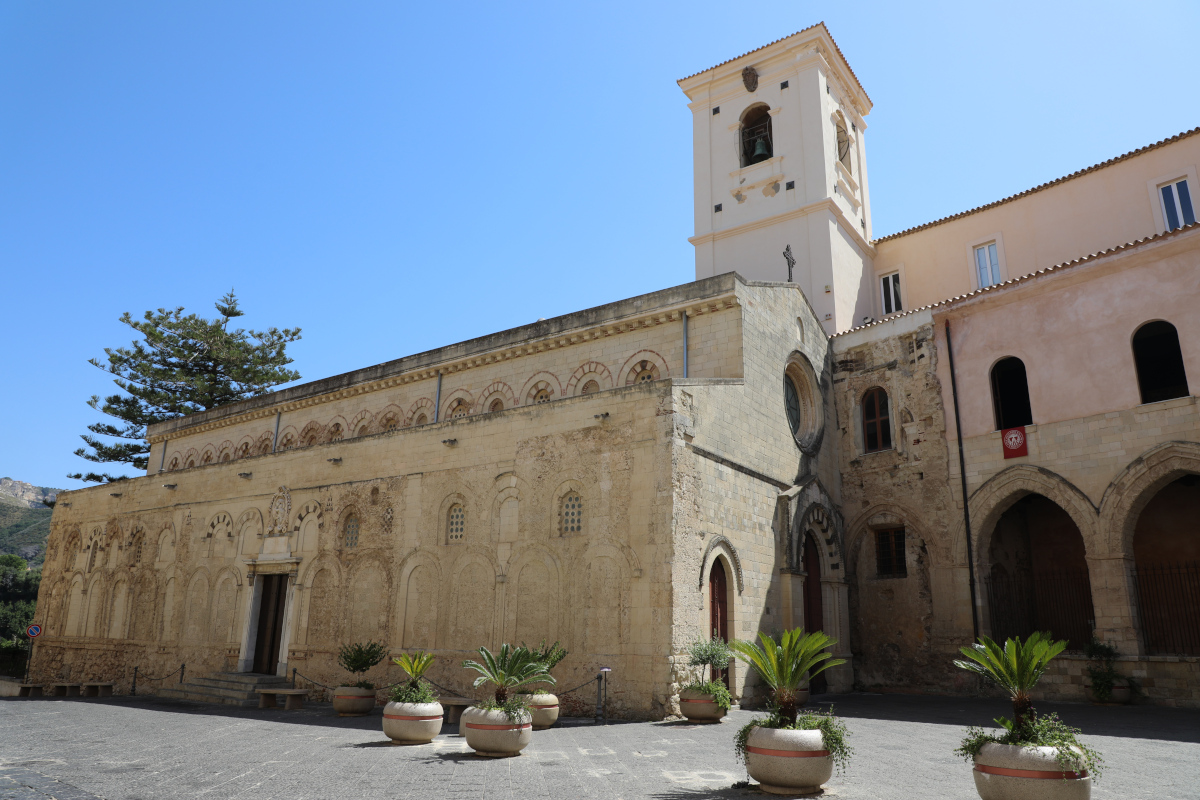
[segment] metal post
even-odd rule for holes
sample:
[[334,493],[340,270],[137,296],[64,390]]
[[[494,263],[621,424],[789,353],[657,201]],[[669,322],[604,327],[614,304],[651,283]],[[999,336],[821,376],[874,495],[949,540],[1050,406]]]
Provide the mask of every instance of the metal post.
[[136,696],[137,683],[138,669],[139,669],[136,665],[133,669],[133,677],[131,687],[130,696]]
[[184,683],[184,680],[186,664],[185,663],[181,663],[179,684]]
[[603,688],[603,682],[604,672],[599,672],[596,677],[597,687],[597,693],[594,724],[600,724],[603,712],[603,698],[602,694]]
[[292,689],[296,688],[296,680],[297,668],[293,668],[292,672],[292,676],[291,687]]
[[31,637],[29,639],[29,644],[27,654],[27,661],[24,679],[24,683],[29,683],[30,672],[32,655],[35,639]]
[[605,669],[603,672],[604,696],[604,701],[602,705],[602,712],[605,726],[607,723],[607,675],[609,670]]

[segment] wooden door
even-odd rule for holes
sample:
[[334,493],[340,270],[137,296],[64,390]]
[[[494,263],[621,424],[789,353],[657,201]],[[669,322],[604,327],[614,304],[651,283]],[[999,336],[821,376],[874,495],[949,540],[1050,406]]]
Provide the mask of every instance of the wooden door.
[[[804,580],[804,628],[806,632],[823,631],[823,610],[820,561],[818,552],[815,544],[810,536],[806,536],[803,551],[803,568],[806,574]],[[814,694],[825,693],[827,686],[824,673],[821,673],[810,681],[810,691]]]
[[275,674],[279,658],[287,585],[287,575],[261,575],[256,578],[261,584],[259,613],[258,617],[253,672],[261,674]]
[[[729,641],[728,626],[728,609],[727,576],[721,560],[717,558],[714,562],[710,571],[709,586],[710,622],[710,633],[711,637]],[[723,670],[715,670],[711,680],[722,682],[728,687],[729,683],[728,669]]]

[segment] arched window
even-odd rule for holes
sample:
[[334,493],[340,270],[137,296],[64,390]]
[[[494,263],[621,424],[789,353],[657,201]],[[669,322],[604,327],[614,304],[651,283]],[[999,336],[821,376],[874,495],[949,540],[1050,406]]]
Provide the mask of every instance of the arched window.
[[891,449],[892,445],[888,398],[887,392],[878,386],[867,391],[863,398],[862,404],[864,447],[865,452],[874,452]]
[[648,360],[642,360],[631,369],[627,384],[655,381],[659,379],[659,372],[656,365],[652,362]]
[[991,372],[991,380],[996,426],[998,430],[1031,425],[1032,419],[1026,372],[1023,362],[1017,357],[1009,357],[1001,360],[994,365]]
[[367,424],[363,424],[358,428],[357,436],[361,437],[369,434],[369,427]]
[[741,129],[741,166],[745,167],[770,159],[773,155],[772,123],[769,108],[765,105],[758,105],[748,110],[743,117]]
[[533,401],[535,404],[548,403],[551,399],[551,395],[550,390],[546,388],[542,388],[537,391],[534,396]]
[[492,400],[488,408],[489,413],[493,413],[497,412],[502,411],[504,407],[502,398],[497,398]]
[[455,403],[450,412],[450,418],[455,419],[467,416],[469,412],[469,406],[464,400],[460,399],[455,402]]
[[465,531],[465,512],[462,505],[456,503],[450,507],[447,517],[447,544],[462,543]]
[[580,392],[581,395],[585,395],[595,393],[599,391],[599,386],[597,381],[593,380],[588,380],[583,386]]
[[187,464],[187,468],[190,469],[195,467],[195,463],[194,459],[190,459]]
[[279,446],[279,450],[287,450],[293,448],[295,443],[293,434],[289,433],[285,434]]
[[559,528],[560,536],[572,535],[582,533],[583,529],[583,522],[582,515],[583,507],[582,500],[579,494],[575,492],[570,492],[561,499],[559,513]]
[[1189,392],[1177,329],[1170,322],[1162,321],[1145,323],[1135,332],[1132,342],[1134,357],[1142,403],[1151,403],[1174,398],[1187,396]]
[[142,561],[144,537],[139,536],[135,542],[134,546],[133,561],[132,559],[134,565],[139,565]]
[[357,546],[359,534],[359,518],[352,514],[346,518],[343,528],[343,543],[345,548],[353,548]]
[[243,458],[248,457],[250,453],[250,445],[248,442],[240,445],[237,452],[237,458]]
[[97,543],[94,542],[90,548],[91,552],[90,553],[87,570],[90,573],[94,568],[99,547]]
[[202,458],[202,464],[205,465],[212,463],[213,459],[213,452],[206,452]]
[[384,417],[381,423],[382,430],[387,431],[395,430],[399,426],[398,417],[394,414],[389,414]]
[[803,420],[799,392],[795,383],[791,376],[785,374],[784,379],[785,405],[789,426],[794,436],[799,436]]
[[329,441],[333,442],[342,440],[344,435],[341,424],[339,423],[335,423],[329,427]]
[[846,126],[845,121],[839,111],[835,123],[836,135],[837,159],[847,171],[852,172],[851,147],[851,141]]
[[424,425],[428,423],[428,416],[424,413],[420,413],[415,419],[413,423],[414,426],[420,426]]
[[172,458],[168,468],[169,471],[176,471],[179,467],[179,458]]

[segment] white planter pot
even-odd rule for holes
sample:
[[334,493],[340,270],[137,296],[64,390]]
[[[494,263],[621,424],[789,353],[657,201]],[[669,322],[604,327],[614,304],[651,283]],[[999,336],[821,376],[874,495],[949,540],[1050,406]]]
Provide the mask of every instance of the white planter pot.
[[817,793],[833,774],[834,762],[824,744],[821,730],[784,730],[756,727],[749,734],[746,751],[746,764],[748,775],[759,783],[762,790],[769,793],[794,795]]
[[1027,747],[989,743],[984,745],[975,759],[974,778],[977,791],[982,800],[1089,800],[1092,778],[1084,772],[1065,771],[1055,758],[1055,747]]
[[376,691],[356,687],[340,686],[333,690],[333,709],[340,716],[360,716],[369,714],[374,709],[376,702]]
[[384,707],[382,730],[395,744],[424,744],[429,742],[440,733],[443,719],[443,707],[438,703],[402,703],[390,702]]
[[690,721],[700,723],[720,723],[727,712],[716,703],[713,695],[689,689],[680,691],[680,708],[682,715]]
[[553,726],[559,717],[559,701],[556,695],[545,693],[535,693],[528,696],[533,730],[544,730]]
[[516,756],[529,744],[532,738],[532,724],[531,715],[524,711],[515,722],[509,719],[502,710],[483,710],[471,705],[463,711],[459,724],[460,732],[465,738],[468,746],[481,756],[498,758]]

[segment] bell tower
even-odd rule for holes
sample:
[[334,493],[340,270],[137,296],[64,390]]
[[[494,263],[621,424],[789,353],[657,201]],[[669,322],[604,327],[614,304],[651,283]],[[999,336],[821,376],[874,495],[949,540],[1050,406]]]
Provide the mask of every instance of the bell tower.
[[865,117],[873,105],[823,23],[819,24],[679,81],[693,113],[694,196],[696,280],[734,270],[751,280],[789,281],[800,285],[829,334],[851,328],[872,314],[873,254],[865,149]]

